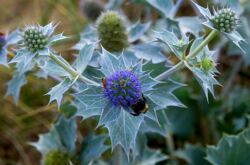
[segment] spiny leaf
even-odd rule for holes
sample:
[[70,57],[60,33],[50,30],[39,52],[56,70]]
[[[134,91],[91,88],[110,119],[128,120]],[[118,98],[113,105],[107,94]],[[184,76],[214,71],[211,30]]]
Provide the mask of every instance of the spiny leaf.
[[174,153],[175,156],[179,158],[184,159],[186,161],[188,165],[210,165],[206,159],[205,161],[205,158],[206,154],[205,149],[198,145],[186,144],[185,145],[184,149],[179,150]]
[[130,27],[129,32],[129,42],[131,42],[131,43],[141,38],[142,35],[146,32],[147,32],[150,27],[151,23],[152,22],[145,23],[143,24],[139,22],[141,21],[137,21],[135,24]]
[[74,118],[70,119],[66,119],[64,116],[60,116],[60,117],[56,123],[50,130],[48,133],[43,134],[39,135],[39,138],[38,142],[34,142],[30,144],[37,148],[36,149],[44,155],[51,150],[60,149],[65,150],[69,152],[73,152],[75,149],[76,136],[76,132],[77,128],[76,123]]
[[94,116],[99,116],[102,112],[107,103],[107,101],[105,97],[103,95],[103,89],[100,87],[93,86],[89,86],[89,87],[81,92],[74,94],[75,99],[74,104],[77,108],[78,109],[77,114],[78,116],[82,116],[84,119],[87,118]]
[[147,0],[148,3],[158,10],[163,13],[165,17],[172,17],[171,14],[171,12],[174,6],[174,4],[172,0]]
[[102,50],[101,59],[100,63],[101,63],[102,69],[101,71],[106,75],[104,76],[109,76],[113,74],[116,71],[120,69],[118,58],[113,55],[107,51],[103,48]]
[[106,124],[105,126],[109,131],[109,135],[111,139],[112,147],[113,150],[119,143],[124,149],[127,155],[128,157],[130,149],[132,149],[133,150],[135,146],[135,140],[137,136],[138,131],[143,120],[143,116],[133,116],[127,112],[123,109],[120,109],[121,111],[117,119],[118,120],[115,120]]
[[162,62],[168,60],[162,52],[162,48],[159,46],[155,44],[151,43],[144,43],[142,44],[136,45],[132,47],[128,48],[131,49],[133,51],[134,51],[136,57],[140,59],[144,59],[148,61],[152,61],[153,63],[157,63]]
[[106,136],[102,135],[94,136],[96,135],[90,134],[84,140],[81,147],[80,155],[80,159],[81,165],[85,165],[89,163],[91,161],[98,159],[105,151],[109,149],[110,148],[106,145],[104,143],[107,138]]
[[185,107],[172,93],[173,91],[179,87],[175,82],[169,82],[165,83],[161,83],[155,86],[154,87],[152,91],[148,92],[148,93],[147,97],[153,102],[157,105],[161,107],[163,109],[169,106]]
[[89,63],[92,58],[96,44],[94,43],[90,44],[85,44],[82,49],[81,49],[79,54],[76,59],[75,64],[76,69],[78,73],[79,74],[81,75],[87,67]]
[[35,54],[31,53],[25,49],[23,50],[21,50],[16,53],[18,54],[15,54],[14,58],[9,62],[10,64],[15,63],[16,63],[16,67],[19,73],[22,74],[23,74],[28,71],[32,69],[34,64],[33,65],[33,61],[32,61],[35,56]]
[[17,72],[8,83],[8,87],[6,95],[9,96],[13,96],[15,100],[15,102],[18,102],[19,98],[20,91],[22,86],[27,83],[26,79],[25,74],[21,74],[18,72]]
[[187,48],[189,44],[189,38],[184,35],[183,34],[181,39],[180,39],[172,32],[165,30],[163,30],[159,32],[155,32],[155,37],[158,41],[162,42],[167,45],[170,49],[176,56],[179,60],[183,60],[183,55],[184,55]]
[[222,138],[217,145],[218,146],[209,146],[207,149],[207,155],[206,159],[211,163],[214,165],[229,165],[227,164],[236,165],[249,165],[250,163],[250,154],[249,149],[250,151],[250,144],[245,137],[243,132],[241,134],[233,136],[231,136],[227,135]]
[[[208,46],[207,46],[199,52],[194,58],[190,59],[189,60],[188,62],[184,62],[185,66],[191,70],[194,73],[195,77],[203,89],[204,92],[207,99],[208,101],[208,92],[209,90],[214,97],[215,97],[214,92],[214,86],[216,85],[220,85],[218,81],[215,78],[215,77],[218,72],[216,68],[215,67],[215,62],[213,62],[211,69],[210,69],[207,71],[206,71],[200,66],[199,66],[202,61],[206,58],[208,58],[212,60],[212,61],[215,61],[214,52],[210,51],[208,48]],[[190,47],[190,52],[193,52],[198,45],[202,42],[202,39],[200,37],[193,42],[191,49]]]
[[73,83],[73,81],[67,78],[66,79],[51,89],[51,90],[46,94],[51,96],[50,97],[49,103],[50,103],[55,100],[56,100],[56,101],[58,105],[59,108],[64,94],[64,93],[69,90],[70,86],[71,87]]

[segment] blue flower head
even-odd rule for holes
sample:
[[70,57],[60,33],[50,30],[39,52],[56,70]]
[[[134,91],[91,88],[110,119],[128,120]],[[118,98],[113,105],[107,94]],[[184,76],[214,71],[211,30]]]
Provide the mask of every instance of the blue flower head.
[[[98,85],[99,86],[90,85],[74,95],[75,98],[74,103],[77,109],[76,116],[80,116],[86,119],[93,116],[100,116],[98,126],[102,125],[108,129],[113,149],[118,145],[122,146],[127,155],[129,155],[130,151],[135,151],[135,141],[138,133],[142,127],[142,125],[147,125],[149,120],[156,123],[159,123],[157,115],[157,110],[162,110],[169,106],[183,106],[179,101],[172,93],[176,89],[181,86],[172,81],[164,82],[160,82],[151,77],[149,73],[143,69],[146,64],[144,64],[140,61],[132,54],[127,54],[127,52],[123,52],[120,56],[116,56],[103,49],[101,54],[100,67],[101,74],[100,78],[104,76],[103,87]],[[147,113],[141,113],[138,115],[133,115],[135,111],[133,107],[141,98],[145,99],[147,106]]]
[[139,80],[139,79],[133,72],[126,70],[121,70],[123,71],[118,71],[111,75],[110,77],[106,78],[106,86],[104,90],[104,92],[105,96],[109,99],[112,104],[116,106],[122,106],[125,108],[130,106],[134,104],[138,101],[141,96],[141,86]]
[[4,34],[2,33],[0,33],[0,52],[6,43],[6,40]]

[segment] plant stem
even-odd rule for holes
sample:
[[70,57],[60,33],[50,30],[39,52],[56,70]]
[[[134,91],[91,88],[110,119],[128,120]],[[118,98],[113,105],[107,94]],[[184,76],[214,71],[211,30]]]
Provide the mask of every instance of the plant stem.
[[49,57],[57,64],[61,67],[67,72],[74,78],[77,78],[83,82],[91,84],[96,86],[100,86],[100,84],[85,77],[81,75],[75,70],[70,66],[65,64],[65,63],[58,58],[57,58],[56,54],[55,56],[52,52],[49,52]]
[[[172,159],[173,159],[174,151],[175,151],[174,146],[173,137],[172,139],[172,134],[170,133],[169,132],[166,138],[166,143],[169,154],[171,158]],[[177,161],[173,160],[170,162],[175,165],[177,163],[175,162]]]
[[[196,49],[188,55],[187,55],[185,60],[188,60],[190,58],[195,57],[209,42],[219,33],[215,30],[214,30],[210,32],[208,36],[204,39]],[[180,62],[170,69],[157,76],[156,79],[161,81],[162,80],[166,79],[167,78],[172,74],[177,71],[178,71],[183,68],[184,68],[183,60],[182,62],[181,60]]]
[[241,56],[235,64],[229,78],[226,82],[227,82],[223,89],[221,96],[223,99],[226,95],[227,96],[231,89],[232,84],[233,84],[238,73],[242,66],[242,64],[244,60],[245,59]]
[[115,149],[114,151],[113,162],[114,165],[122,165],[122,153],[123,155],[122,151],[122,147],[118,145]]

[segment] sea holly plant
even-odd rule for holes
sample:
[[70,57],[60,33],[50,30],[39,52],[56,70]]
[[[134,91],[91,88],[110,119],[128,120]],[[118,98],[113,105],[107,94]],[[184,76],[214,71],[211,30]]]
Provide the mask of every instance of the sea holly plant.
[[[31,145],[37,148],[37,149],[42,155],[42,164],[47,165],[53,165],[57,164],[66,165],[70,164],[83,165],[87,164],[99,158],[102,153],[106,151],[109,147],[104,144],[106,137],[105,135],[89,135],[82,143],[80,152],[78,153],[76,149],[77,136],[77,127],[75,119],[68,119],[62,115],[63,116],[59,116],[58,120],[48,133],[43,134],[39,135],[39,140],[36,142],[32,142]],[[92,147],[96,147],[100,147],[93,150],[91,150]]]
[[[149,73],[142,71],[143,65],[140,61],[136,61],[127,58],[124,54],[119,57],[115,56],[103,49],[101,56],[101,67],[100,71],[105,75],[103,86],[88,86],[88,88],[81,92],[75,94],[75,106],[77,107],[78,111],[76,115],[82,116],[84,118],[95,116],[100,116],[99,123],[98,125],[103,125],[108,129],[113,149],[119,144],[124,148],[125,152],[129,155],[130,149],[134,150],[136,137],[145,117],[152,119],[157,123],[156,111],[161,110],[169,106],[183,106],[172,93],[172,89],[167,88],[168,84],[172,84],[175,82],[161,82],[152,78]],[[142,105],[145,110],[148,109],[148,112],[144,112],[145,114],[136,113],[133,107],[137,104],[140,99],[143,103],[146,99],[151,105]],[[85,116],[85,112],[87,112],[87,116]]]
[[[152,29],[151,22],[142,23],[138,22],[132,25],[119,13],[114,11],[105,11],[99,17],[94,25],[90,26],[82,33],[80,41],[74,48],[79,52],[72,64],[64,59],[57,51],[53,49],[53,44],[68,38],[60,34],[54,35],[55,26],[51,23],[45,26],[36,25],[28,26],[21,31],[17,31],[19,39],[16,45],[15,56],[9,60],[9,65],[15,64],[16,70],[12,79],[8,84],[7,95],[12,95],[18,103],[20,89],[26,82],[26,75],[32,71],[37,71],[45,78],[50,77],[59,82],[46,93],[50,96],[49,104],[56,100],[59,111],[65,95],[70,94],[69,101],[77,110],[69,120],[62,115],[48,133],[40,135],[38,142],[32,143],[42,155],[41,163],[45,165],[56,164],[83,164],[94,163],[108,148],[106,138],[110,139],[111,149],[117,159],[123,160],[127,164],[155,164],[162,161],[174,158],[178,153],[175,153],[168,117],[166,111],[173,107],[187,108],[175,95],[175,91],[184,86],[182,82],[178,82],[174,74],[185,68],[191,71],[203,90],[208,102],[209,92],[215,97],[214,85],[220,85],[215,77],[219,74],[216,68],[217,62],[217,52],[210,49],[208,44],[217,36],[223,34],[241,49],[241,44],[244,40],[237,31],[238,17],[232,9],[224,8],[212,12],[208,9],[195,4],[199,11],[206,19],[205,26],[209,27],[209,34],[202,34],[189,35],[180,29],[177,35],[173,29],[169,31],[170,27],[163,27],[159,30]],[[97,120],[97,129],[108,131],[108,135],[90,135],[84,139],[80,148],[76,146],[77,138],[77,126],[76,122],[78,117],[83,118],[82,125],[89,118]],[[156,132],[165,137],[168,148],[167,154],[149,149],[144,134]],[[165,10],[166,4],[170,9],[173,5],[172,1],[166,2],[154,0],[146,1],[164,14],[163,19],[173,19],[176,11],[170,14]],[[184,152],[179,151],[179,156],[192,163],[192,159],[186,159],[187,155],[193,156],[197,151],[204,157],[204,151],[196,147],[187,146]],[[169,65],[169,61],[165,54],[165,50],[170,50],[179,62]],[[213,159],[217,159],[215,154],[217,149],[209,148],[207,154],[208,161],[215,164]],[[0,41],[2,50],[6,50],[8,39],[1,37]],[[122,157],[116,157],[116,153],[122,153]],[[249,142],[241,137],[244,144]],[[230,150],[230,145],[224,144]],[[123,1],[111,1],[121,3]],[[98,7],[98,11],[103,9]],[[154,34],[146,34],[152,32]],[[123,151],[119,151],[122,147]]]

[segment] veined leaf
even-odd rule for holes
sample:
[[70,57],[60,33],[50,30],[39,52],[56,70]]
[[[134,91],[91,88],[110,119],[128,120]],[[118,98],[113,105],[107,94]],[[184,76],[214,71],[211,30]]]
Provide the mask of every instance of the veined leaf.
[[84,119],[87,118],[94,116],[98,116],[101,115],[102,111],[107,104],[107,100],[104,96],[103,98],[103,89],[100,87],[93,86],[89,86],[89,87],[81,92],[74,94],[75,99],[74,104],[77,108],[78,109],[77,114],[79,116],[83,117]]
[[179,158],[184,159],[187,163],[189,165],[210,165],[206,159],[205,161],[205,158],[206,154],[205,149],[198,145],[186,144],[183,150],[178,150],[173,154]]
[[162,13],[163,13],[165,17],[172,17],[171,14],[171,12],[174,6],[174,4],[172,0],[147,0],[147,2]]
[[82,49],[81,49],[79,54],[76,59],[75,64],[76,69],[78,73],[79,74],[81,75],[87,67],[92,58],[96,44],[94,43],[90,44],[85,44]]
[[22,86],[25,84],[26,84],[27,80],[26,79],[25,74],[21,74],[18,72],[17,72],[8,83],[8,87],[6,95],[9,96],[13,96],[15,100],[15,102],[18,102],[19,98],[20,91]]
[[234,165],[249,165],[250,163],[250,154],[249,149],[250,151],[250,144],[245,137],[243,132],[241,134],[233,136],[227,135],[222,138],[217,145],[218,146],[209,146],[207,149],[207,155],[206,159],[211,163],[214,165],[229,165],[227,164]]
[[106,136],[102,135],[95,136],[91,134],[92,135],[87,136],[84,140],[81,147],[80,155],[80,159],[81,165],[85,165],[89,163],[91,161],[98,159],[103,153],[109,149],[110,148],[106,145],[104,143],[107,138]]
[[49,103],[50,103],[55,100],[56,100],[57,104],[58,104],[58,108],[59,108],[63,97],[64,93],[69,90],[70,86],[71,87],[73,83],[73,81],[67,78],[66,79],[51,89],[51,90],[46,94],[51,96],[50,97]]
[[146,32],[147,32],[150,27],[151,23],[152,22],[144,23],[146,24],[141,24],[139,20],[138,22],[137,22],[133,25],[131,26],[129,30],[129,34],[128,39],[129,37],[129,42],[131,42],[131,43],[141,38],[142,35]]
[[144,59],[148,61],[152,61],[153,63],[157,63],[162,62],[168,60],[162,52],[162,48],[159,46],[155,44],[151,43],[144,43],[146,44],[142,44],[136,45],[135,46],[128,48],[131,49],[133,51],[134,51],[136,57],[140,59]]
[[60,117],[55,125],[51,128],[49,132],[44,134],[39,135],[39,139],[38,142],[34,142],[30,144],[37,148],[36,149],[44,155],[51,150],[60,149],[72,152],[75,150],[76,134],[77,126],[74,118],[68,119],[67,120],[64,116],[60,116]]
[[122,108],[121,111],[117,119],[113,121],[106,124],[105,126],[108,129],[110,138],[111,138],[112,148],[113,149],[119,144],[124,148],[125,152],[127,155],[128,157],[130,149],[132,149],[133,150],[135,146],[135,142],[137,135],[139,129],[141,124],[143,121],[143,116],[133,116],[124,110]]

